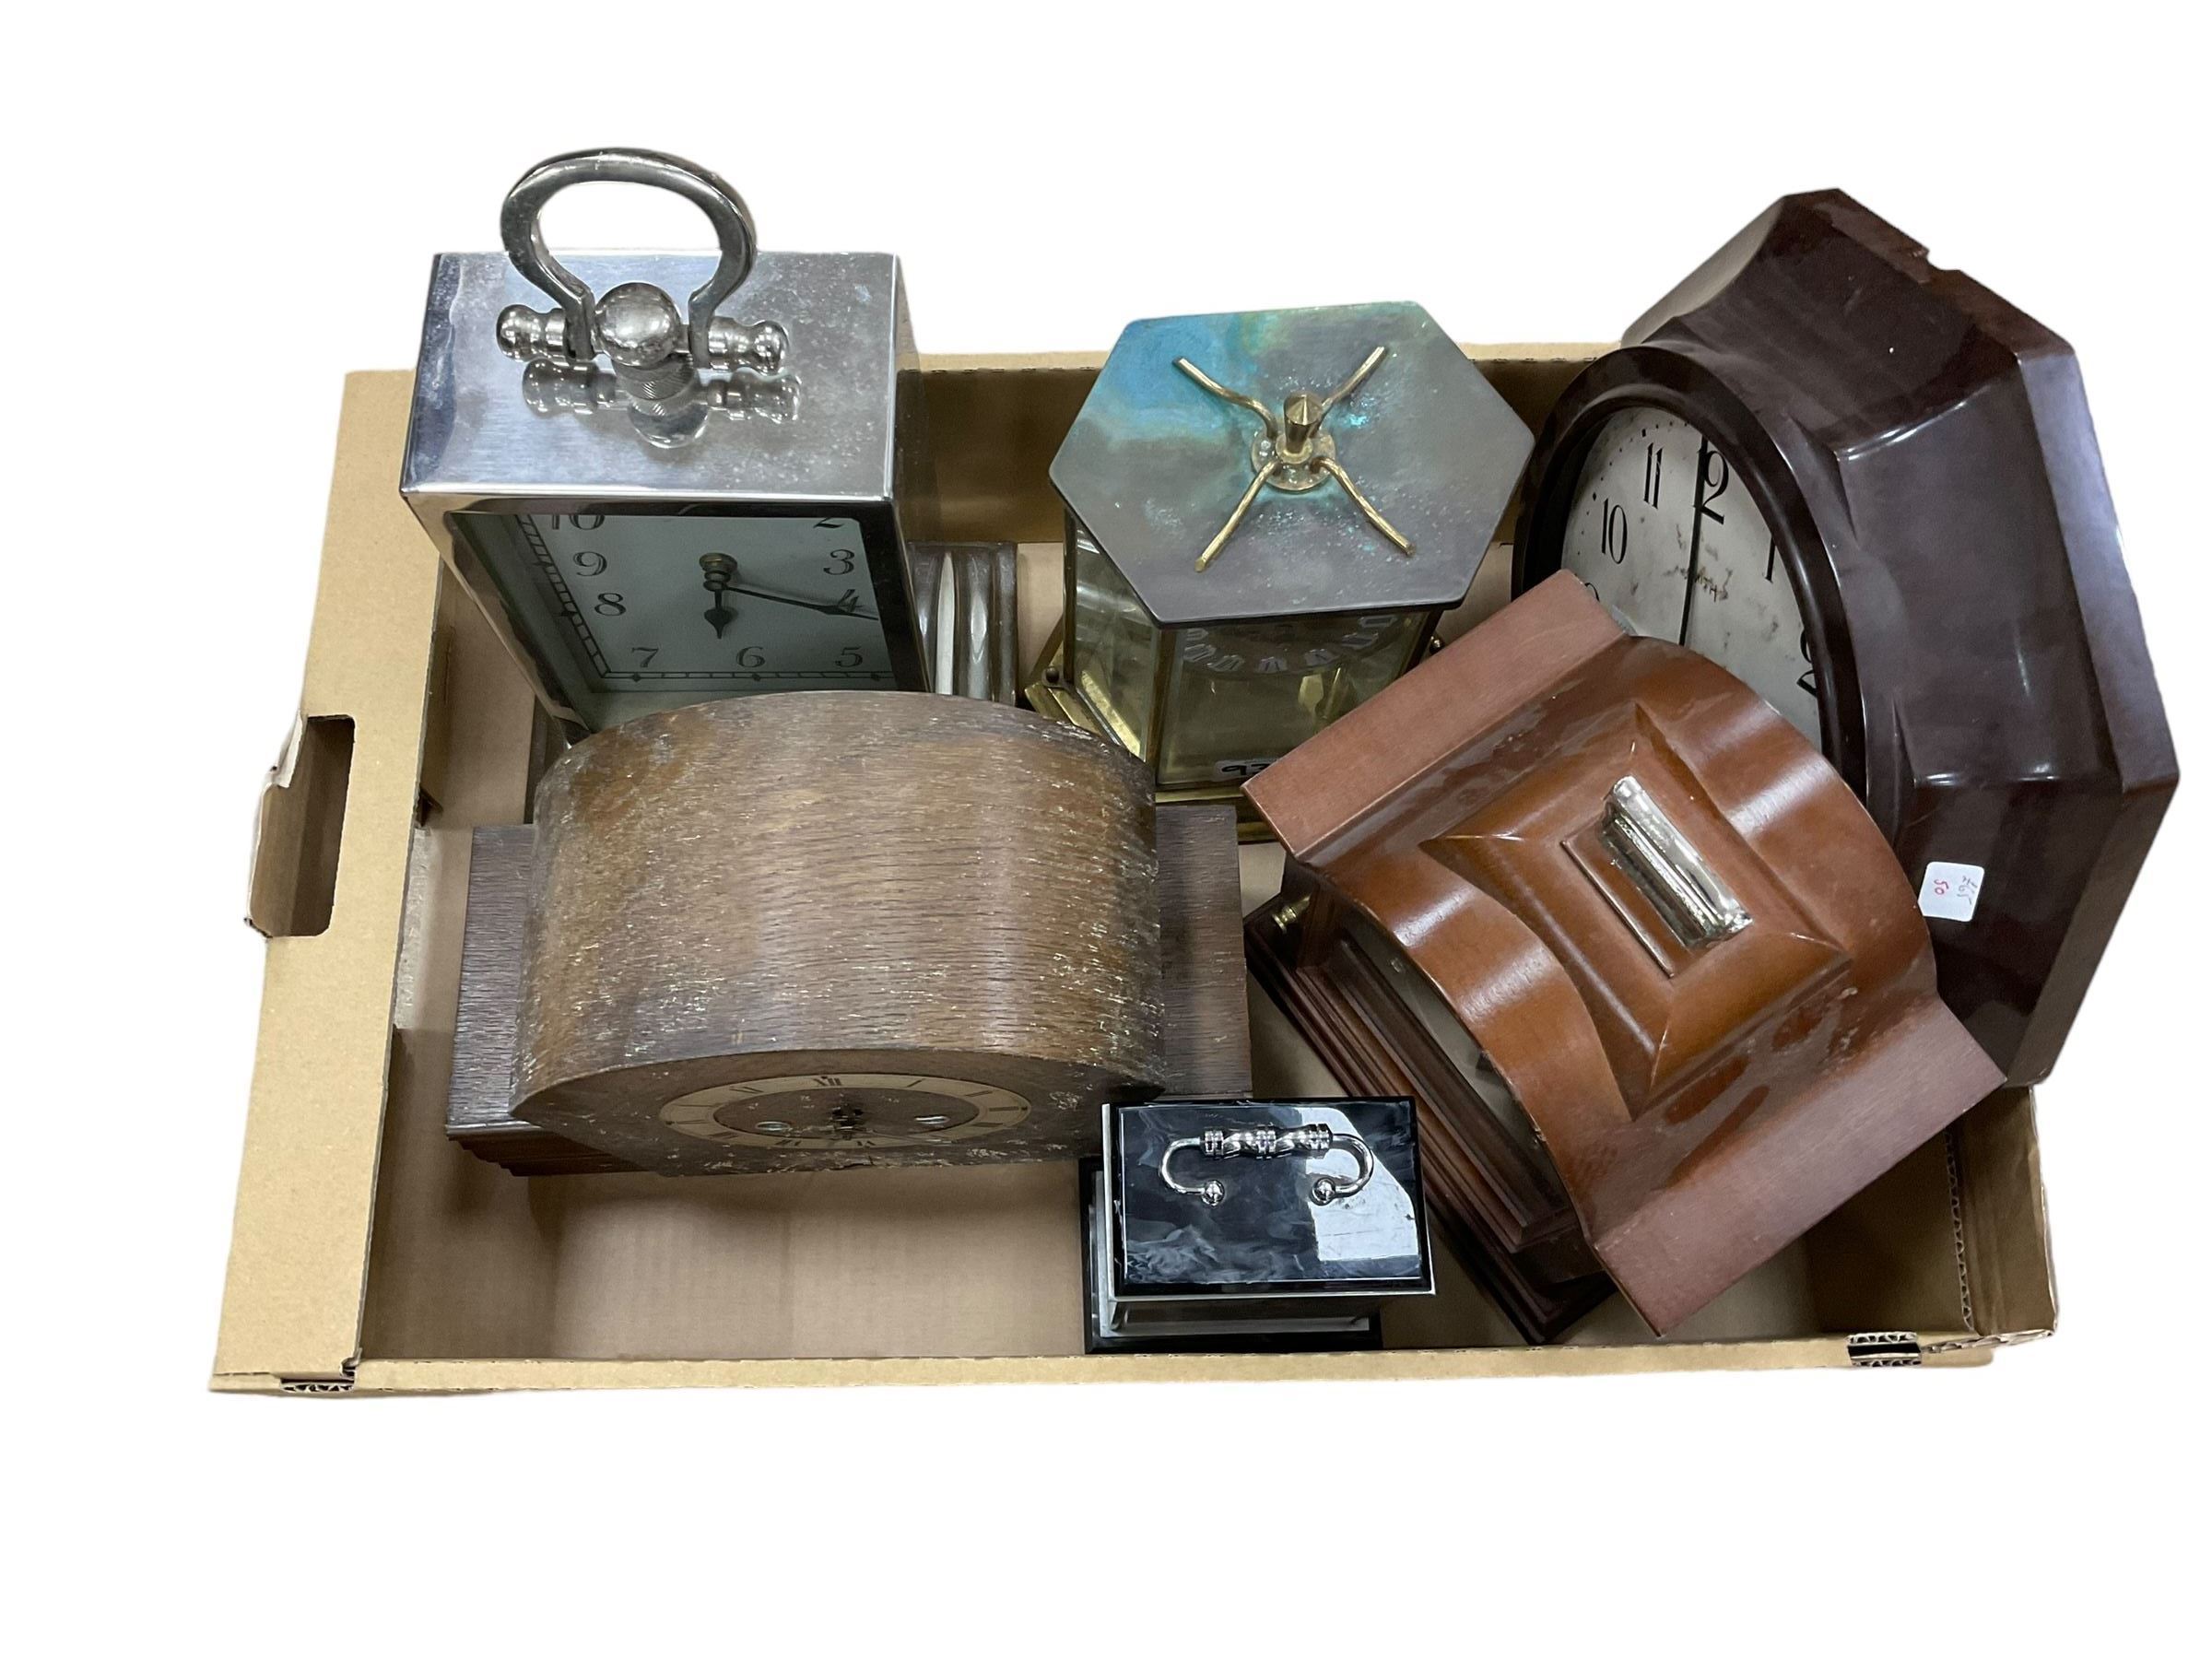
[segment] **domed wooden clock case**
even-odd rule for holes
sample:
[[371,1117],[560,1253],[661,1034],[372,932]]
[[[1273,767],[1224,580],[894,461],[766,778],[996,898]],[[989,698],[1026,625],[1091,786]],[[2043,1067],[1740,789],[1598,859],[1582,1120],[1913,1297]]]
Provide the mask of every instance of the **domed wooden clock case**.
[[1461,1256],[1529,1335],[1552,1337],[1607,1292],[1605,1273],[1655,1330],[1669,1331],[1951,1122],[2002,1077],[1938,995],[1926,926],[1879,830],[1805,736],[1737,679],[1679,644],[1628,635],[1571,579],[1560,576],[1516,602],[1246,785],[1290,859],[1282,896],[1247,924],[1253,969],[1353,1093],[1412,1095],[1418,1105],[1431,1211]]

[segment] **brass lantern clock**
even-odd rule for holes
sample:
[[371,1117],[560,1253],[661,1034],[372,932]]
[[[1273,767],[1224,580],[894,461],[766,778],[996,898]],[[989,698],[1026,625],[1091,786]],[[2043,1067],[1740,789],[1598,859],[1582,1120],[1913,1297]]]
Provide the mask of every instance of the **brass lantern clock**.
[[1389,303],[1160,318],[1132,323],[1114,347],[1050,469],[1066,509],[1065,618],[1056,654],[1031,700],[1113,738],[1147,762],[1163,795],[1226,794],[1403,674],[1428,648],[1439,612],[1464,600],[1532,448],[1532,434],[1452,339],[1418,305]]

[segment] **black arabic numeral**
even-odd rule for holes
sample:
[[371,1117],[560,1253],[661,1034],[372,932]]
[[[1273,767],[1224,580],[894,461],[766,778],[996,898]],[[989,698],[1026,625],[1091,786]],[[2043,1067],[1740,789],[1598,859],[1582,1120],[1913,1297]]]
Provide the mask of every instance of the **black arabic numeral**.
[[579,550],[573,556],[573,561],[579,572],[586,576],[594,576],[604,573],[607,568],[607,560],[603,554],[591,550]]
[[[1811,696],[1818,696],[1815,682],[1815,670],[1809,666],[1796,682],[1798,689]],[[1801,629],[1800,641],[1801,658],[1809,665],[1812,661],[1808,635]]]
[[638,660],[638,667],[642,668],[649,667],[657,656],[660,648],[637,646],[631,648]]
[[[1724,515],[1713,510],[1713,505],[1727,489],[1732,479],[1726,459],[1718,449],[1708,444],[1704,448],[1700,462],[1700,482],[1702,489],[1698,511],[1717,523],[1726,523]],[[1717,482],[1714,477],[1715,466],[1719,469]]]
[[762,649],[757,645],[744,647],[737,654],[737,666],[746,669],[759,669],[765,666],[765,657]]
[[1776,538],[1771,535],[1769,558],[1765,576],[1766,581],[1771,583],[1774,579],[1778,552],[1778,546]]
[[578,530],[590,531],[602,527],[606,521],[606,515],[602,513],[572,513],[568,516],[570,524]]
[[1618,566],[1625,562],[1628,551],[1628,524],[1625,507],[1613,504],[1609,499],[1601,503],[1601,552]]
[[841,548],[832,551],[829,556],[832,562],[823,567],[823,573],[833,575],[850,574],[856,567],[856,555],[854,550]]
[[1655,509],[1660,505],[1661,478],[1664,457],[1664,450],[1655,443],[1647,443],[1647,449],[1643,500],[1650,506]]
[[860,648],[853,646],[846,646],[841,650],[836,665],[842,669],[850,670],[861,668],[865,656]]
[[597,594],[594,608],[599,615],[610,617],[623,615],[626,611],[626,605],[622,594],[615,592]]

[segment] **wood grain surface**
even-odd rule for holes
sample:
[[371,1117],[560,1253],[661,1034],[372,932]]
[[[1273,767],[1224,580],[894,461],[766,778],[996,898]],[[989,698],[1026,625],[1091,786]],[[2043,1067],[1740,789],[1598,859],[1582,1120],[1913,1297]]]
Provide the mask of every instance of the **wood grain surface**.
[[[1534,1124],[1593,1250],[1630,1302],[1661,1333],[1681,1322],[1940,1130],[2001,1081],[2001,1074],[1938,999],[1927,929],[1885,840],[1841,777],[1790,724],[1720,667],[1670,642],[1626,638],[1571,576],[1548,581],[1253,781],[1247,790],[1299,867],[1288,889],[1305,898],[1293,971],[1312,971],[1304,1004],[1324,1003],[1418,1073],[1419,1043],[1328,959],[1349,916],[1365,916],[1475,1039]],[[1621,777],[1635,777],[1751,913],[1744,930],[1700,952],[1676,946],[1660,913],[1593,839],[1608,792]],[[1515,1255],[1514,1273],[1539,1285],[1548,1276],[1529,1248],[1547,1232],[1529,1213],[1518,1238],[1497,1211],[1533,1207],[1527,1176],[1482,1150],[1490,1112],[1450,1082],[1420,1092],[1435,1120],[1431,1156],[1445,1168],[1465,1152],[1464,1233]],[[1363,1091],[1396,1082],[1358,1074],[1341,1080]]]
[[[1099,1102],[1155,1093],[1163,1082],[1159,904],[1153,806],[1144,769],[1116,747],[1026,712],[971,700],[890,693],[800,693],[706,703],[640,719],[585,739],[548,771],[536,794],[534,899],[525,935],[513,1100],[519,1117],[665,1173],[830,1168],[885,1161],[984,1162],[1079,1156],[1097,1147]],[[920,1073],[1012,1091],[1029,1104],[1020,1121],[971,1139],[875,1148],[734,1147],[672,1129],[659,1115],[670,1100],[759,1077]]]
[[[524,825],[479,828],[473,835],[453,1073],[445,1116],[446,1136],[477,1156],[524,1176],[635,1171],[637,1166],[610,1153],[582,1146],[513,1115],[512,1089],[523,945],[529,902],[534,830]],[[1244,1098],[1252,1092],[1251,1045],[1242,950],[1236,812],[1227,804],[1163,806],[1158,813],[1164,1090],[1179,1099]]]
[[1163,1071],[1165,1090],[1178,1100],[1247,1098],[1252,1090],[1252,1055],[1241,934],[1241,882],[1236,807],[1226,803],[1160,806],[1157,810],[1163,986]]

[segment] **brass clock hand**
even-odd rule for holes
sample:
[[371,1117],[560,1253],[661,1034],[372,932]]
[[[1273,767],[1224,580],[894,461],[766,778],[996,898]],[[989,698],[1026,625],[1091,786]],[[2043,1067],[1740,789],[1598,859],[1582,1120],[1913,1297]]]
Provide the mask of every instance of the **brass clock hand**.
[[703,585],[713,600],[711,607],[702,615],[712,627],[718,640],[723,637],[728,624],[735,619],[736,612],[727,605],[724,597],[736,569],[734,559],[724,554],[702,555],[700,563],[703,572]]

